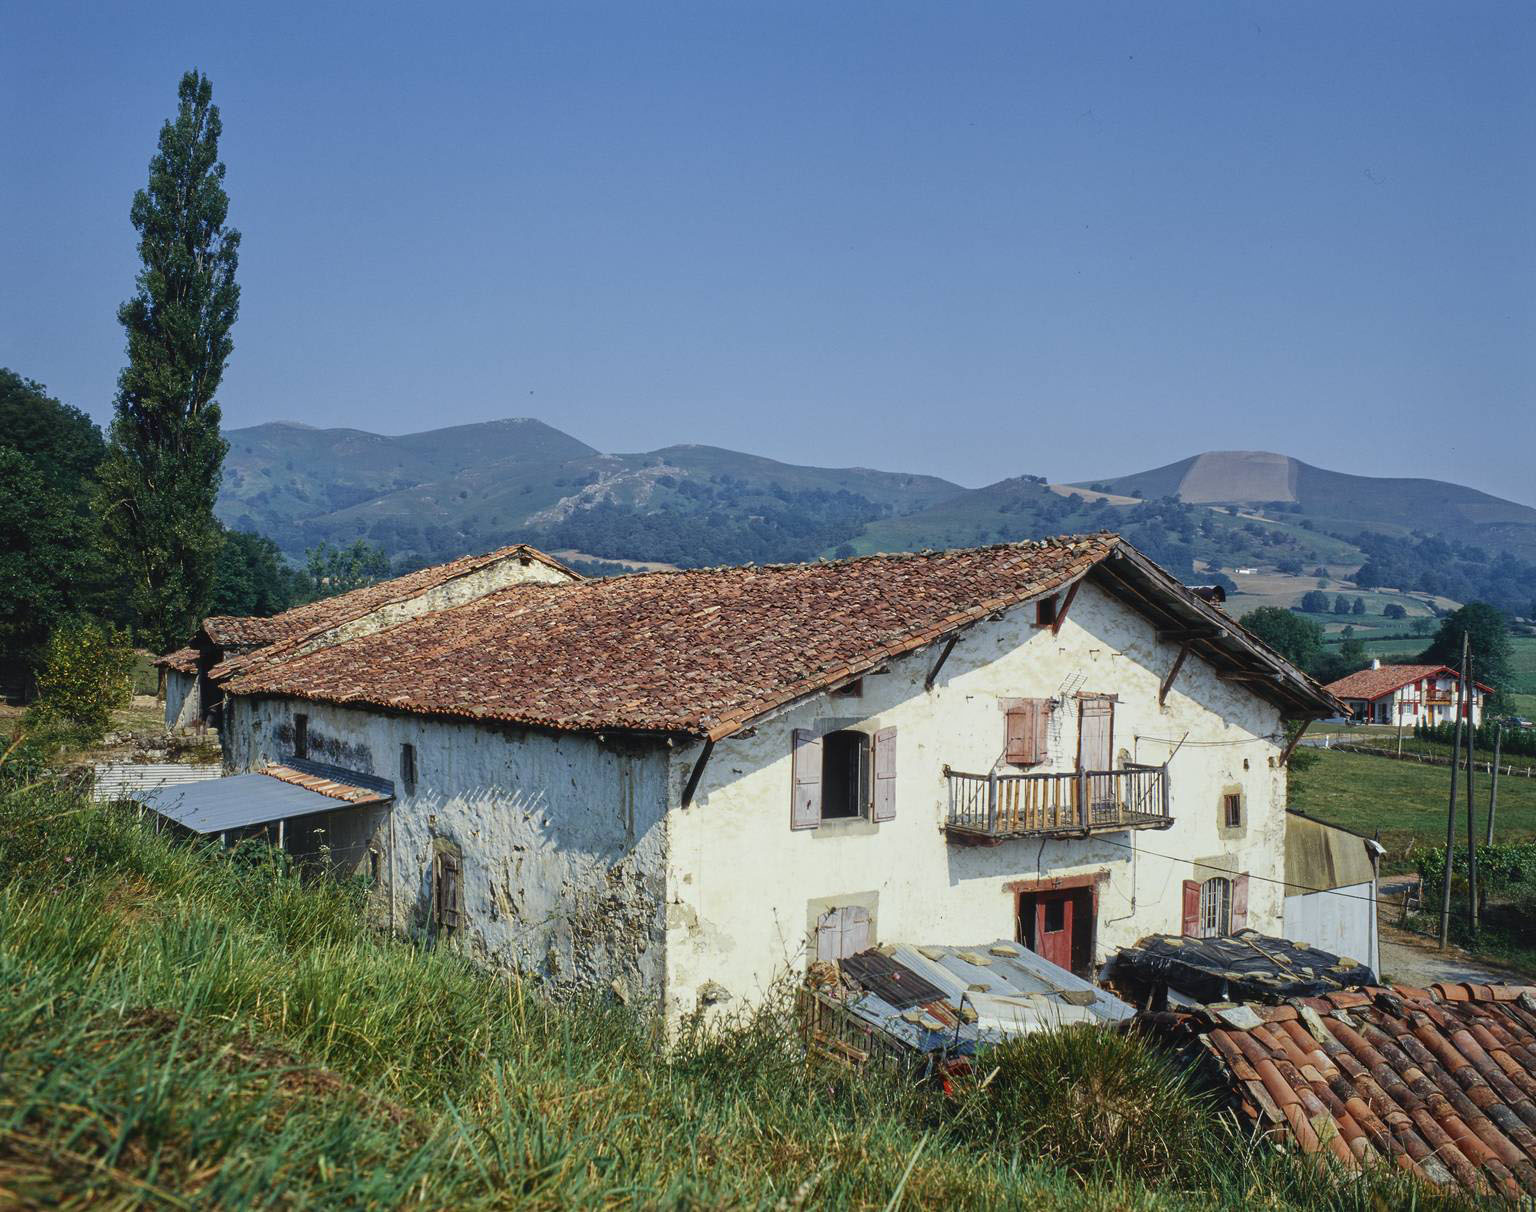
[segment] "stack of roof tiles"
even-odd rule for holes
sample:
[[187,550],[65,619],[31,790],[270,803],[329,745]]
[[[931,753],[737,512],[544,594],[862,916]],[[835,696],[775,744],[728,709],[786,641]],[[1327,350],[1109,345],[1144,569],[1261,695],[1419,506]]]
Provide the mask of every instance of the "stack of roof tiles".
[[1244,1006],[1181,1019],[1184,1026],[1194,1025],[1248,1114],[1288,1136],[1306,1153],[1326,1153],[1351,1166],[1387,1161],[1439,1185],[1495,1192],[1517,1200],[1536,1198],[1536,986],[1436,985],[1430,989],[1369,987],[1269,1006]]
[[918,555],[878,556],[831,563],[713,569],[547,585],[518,585],[377,633],[282,661],[256,662],[227,687],[233,694],[272,694],[565,729],[610,728],[723,736],[769,709],[871,669],[1003,608],[1046,594],[1082,576],[1119,546],[1117,535],[1095,535]]

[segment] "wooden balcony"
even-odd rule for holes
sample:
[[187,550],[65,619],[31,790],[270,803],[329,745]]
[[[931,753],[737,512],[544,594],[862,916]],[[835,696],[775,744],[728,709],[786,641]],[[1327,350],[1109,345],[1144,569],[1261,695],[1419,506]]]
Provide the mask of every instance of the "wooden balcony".
[[1013,838],[1044,837],[1083,837],[1096,833],[1170,827],[1168,781],[1166,767],[1136,765],[1113,771],[1083,771],[1054,774],[972,774],[944,768],[950,797],[945,829],[952,841],[993,843]]

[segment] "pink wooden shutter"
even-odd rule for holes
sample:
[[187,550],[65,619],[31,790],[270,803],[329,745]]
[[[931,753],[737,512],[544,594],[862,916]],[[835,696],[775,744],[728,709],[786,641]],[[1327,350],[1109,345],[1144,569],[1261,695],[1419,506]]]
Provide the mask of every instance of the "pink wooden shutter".
[[1006,711],[1006,748],[1005,759],[1010,765],[1035,765],[1040,759],[1036,750],[1036,721],[1039,715],[1038,704],[1035,700],[1018,700]]
[[1182,886],[1182,934],[1187,937],[1199,937],[1201,932],[1200,912],[1201,886],[1198,881],[1184,880]]
[[874,761],[873,818],[877,822],[893,820],[896,814],[896,728],[881,729],[875,734]]
[[1046,762],[1048,755],[1048,732],[1050,715],[1054,705],[1051,699],[1034,700],[1035,711],[1034,716],[1034,763]]
[[1248,920],[1249,876],[1245,873],[1234,876],[1232,880],[1232,897],[1230,915],[1230,929],[1234,932],[1247,926]]
[[792,735],[792,805],[791,828],[795,830],[814,829],[821,823],[821,790],[822,740],[809,730],[795,729]]
[[868,910],[859,906],[849,906],[842,910],[843,923],[842,932],[842,956],[856,955],[870,948],[874,941],[871,935],[871,924]]

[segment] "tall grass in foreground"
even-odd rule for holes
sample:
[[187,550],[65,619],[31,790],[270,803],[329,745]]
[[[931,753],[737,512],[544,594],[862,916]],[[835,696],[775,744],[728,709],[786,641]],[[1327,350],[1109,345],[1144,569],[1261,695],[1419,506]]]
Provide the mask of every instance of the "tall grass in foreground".
[[[949,1103],[889,1081],[806,1067],[788,1023],[771,1008],[723,1029],[689,1031],[664,1051],[652,1019],[606,1001],[560,1002],[473,968],[454,955],[376,936],[362,925],[357,889],[301,879],[266,851],[223,852],[169,843],[120,810],[94,806],[46,782],[0,785],[0,1206],[83,1208],[972,1208],[1400,1207],[1421,1196],[1392,1175],[1358,1179],[1294,1159],[1222,1128],[1138,1041],[1114,1041],[1106,1055],[1082,1038],[1028,1041],[1004,1056],[994,1080]],[[1104,1089],[1083,1091],[1084,1064],[1101,1066]],[[1067,1112],[1042,1136],[1056,1089]],[[1161,1143],[1148,1153],[1140,1137],[1155,1130]]]

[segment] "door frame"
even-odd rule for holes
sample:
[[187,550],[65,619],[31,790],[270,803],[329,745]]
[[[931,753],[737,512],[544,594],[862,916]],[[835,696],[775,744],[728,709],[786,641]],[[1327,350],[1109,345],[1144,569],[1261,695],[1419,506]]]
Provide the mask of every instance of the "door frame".
[[1004,886],[1004,892],[1012,897],[1016,942],[1028,947],[1032,929],[1025,917],[1026,897],[1033,908],[1039,895],[1060,892],[1077,892],[1082,894],[1077,907],[1086,911],[1087,919],[1079,932],[1078,913],[1074,913],[1073,963],[1071,969],[1077,976],[1091,975],[1097,953],[1100,889],[1111,877],[1107,869],[1079,875],[1010,882]]

